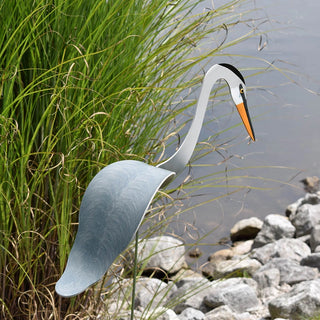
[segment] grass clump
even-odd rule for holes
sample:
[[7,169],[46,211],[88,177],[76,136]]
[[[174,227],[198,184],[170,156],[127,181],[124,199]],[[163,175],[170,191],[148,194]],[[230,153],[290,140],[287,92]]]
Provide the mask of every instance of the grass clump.
[[31,318],[60,319],[75,313],[84,315],[91,304],[93,295],[92,291],[70,300],[60,299],[54,294],[54,284],[63,271],[74,236],[81,198],[90,180],[105,165],[121,159],[147,159],[151,164],[166,138],[168,126],[185,106],[180,105],[178,97],[187,89],[200,83],[200,78],[191,75],[200,74],[198,64],[218,53],[220,48],[236,44],[238,40],[227,43],[223,36],[220,44],[215,38],[210,49],[201,49],[200,44],[216,34],[218,40],[231,27],[239,22],[239,16],[234,10],[242,1],[232,1],[217,9],[207,9],[198,14],[193,14],[193,8],[203,2],[183,0],[171,2],[163,0],[142,1],[132,0],[125,1],[49,0],[1,0],[0,5],[0,257],[0,317],[6,319],[24,319]]

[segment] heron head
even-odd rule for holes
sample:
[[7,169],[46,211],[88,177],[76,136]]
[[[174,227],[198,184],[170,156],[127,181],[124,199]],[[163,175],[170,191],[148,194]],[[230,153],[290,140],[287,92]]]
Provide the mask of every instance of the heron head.
[[225,70],[224,74],[226,75],[225,78],[229,86],[231,95],[239,113],[245,127],[249,135],[253,141],[255,141],[255,137],[249,113],[247,106],[246,93],[246,87],[244,78],[238,69],[233,66],[229,64],[220,64]]

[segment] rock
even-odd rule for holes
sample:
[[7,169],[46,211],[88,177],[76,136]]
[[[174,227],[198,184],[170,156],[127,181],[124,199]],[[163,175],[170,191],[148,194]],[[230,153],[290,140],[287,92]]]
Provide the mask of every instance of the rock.
[[[122,320],[130,320],[131,316],[131,315],[130,311],[126,311],[128,310],[121,312],[117,314],[117,319]],[[142,315],[142,312],[137,310],[134,310],[134,319],[141,319]]]
[[231,309],[227,306],[225,305],[216,308],[209,312],[205,314],[205,320],[238,320],[235,313],[233,313]]
[[219,250],[210,255],[208,259],[211,263],[212,262],[223,260],[228,260],[232,258],[234,254],[233,250],[230,248],[226,249]]
[[295,228],[292,224],[286,217],[276,214],[269,214],[265,219],[260,232],[257,235],[254,241],[253,247],[255,248],[260,247],[268,243],[273,242],[279,239],[284,238],[293,238],[295,233]]
[[270,320],[270,315],[267,306],[263,306],[259,309],[250,311],[251,312],[246,312],[239,314],[237,314],[237,320]]
[[236,277],[241,276],[245,274],[249,274],[251,276],[261,267],[261,263],[255,259],[251,259],[247,257],[240,256],[236,256],[230,260],[219,260],[215,262],[211,262],[205,265],[202,270],[203,275],[211,279],[217,279],[222,278],[228,276],[232,276]]
[[208,263],[201,267],[201,269],[203,276],[211,280],[215,279],[216,277],[216,272],[215,274],[216,267],[216,263],[208,262],[210,263]]
[[210,284],[210,281],[209,281],[204,277],[198,273],[195,272],[193,276],[184,277],[180,279],[177,280],[175,284],[178,287],[176,288],[180,288],[186,285],[189,286],[198,286],[199,284],[203,286]]
[[[291,209],[290,219],[277,215],[268,215],[255,239],[233,242],[231,247],[216,252],[209,257],[209,261],[202,269],[203,274],[216,280],[211,282],[199,273],[187,268],[184,258],[185,250],[182,241],[169,237],[158,237],[141,242],[138,254],[140,265],[145,262],[146,268],[151,269],[153,273],[160,269],[166,274],[168,283],[155,278],[137,278],[134,318],[139,319],[180,320],[271,320],[296,320],[302,317],[313,316],[320,307],[320,191],[300,199]],[[123,279],[119,285],[119,289],[113,286],[105,305],[108,314],[118,319],[129,320],[132,283],[132,279]],[[236,226],[235,237],[242,237],[241,233],[250,219],[246,219]],[[190,255],[198,257],[200,251],[196,250]],[[248,274],[253,278],[242,277]],[[259,247],[253,248],[253,244]]]
[[[114,294],[114,296],[112,297],[107,299],[106,304],[105,302],[106,310],[102,310],[102,314],[115,315],[117,315],[117,318],[121,318],[121,316],[126,317],[129,319],[129,316],[130,304],[128,300],[123,298],[124,296],[121,297],[122,300],[116,299]],[[136,310],[134,310],[135,316],[139,316],[140,311]],[[119,296],[121,295],[116,294]]]
[[255,290],[256,284],[254,280],[247,278],[233,278],[222,281],[216,281],[206,296],[205,296],[203,301],[205,305],[211,309],[213,309],[223,305],[227,305],[233,312],[242,313],[251,309],[257,308],[259,305],[259,301]]
[[166,236],[160,236],[140,241],[138,247],[138,263],[141,264],[146,263],[145,269],[154,270],[161,270],[166,273],[175,273],[179,270],[186,265],[185,256],[185,248],[182,241],[172,237]]
[[310,235],[308,234],[303,236],[297,237],[295,238],[298,239],[305,243],[310,247]]
[[186,309],[182,311],[178,318],[181,320],[204,320],[205,318],[205,314],[202,312],[193,308],[186,308]]
[[270,243],[262,247],[254,249],[251,257],[256,259],[263,264],[267,263],[271,259],[277,257],[286,258],[294,260],[300,262],[301,259],[307,256],[311,253],[309,246],[300,240],[296,239],[283,238],[272,243]]
[[225,260],[229,260],[233,258],[235,256],[241,256],[246,254],[250,252],[251,248],[252,248],[253,240],[246,240],[248,241],[235,242],[232,247],[225,249],[219,250],[215,252],[209,256],[208,261],[214,263],[218,261]]
[[295,215],[291,218],[291,215],[290,217],[291,223],[295,226],[296,230],[296,235],[297,237],[305,235],[311,233],[313,228],[318,224],[320,224],[320,204],[314,205],[309,204],[305,204],[301,206],[300,206],[297,211]]
[[143,309],[142,308],[142,313],[140,318],[138,317],[133,318],[135,319],[148,319],[167,320],[179,320],[179,318],[175,312],[173,310],[162,307],[157,307],[159,308],[148,310],[149,311],[145,312],[147,310]]
[[307,177],[304,179],[299,182],[301,182],[303,183],[305,191],[309,193],[314,193],[318,191],[319,189],[320,179],[316,176],[312,176],[314,177]]
[[262,319],[259,317],[258,319],[257,317],[253,315],[248,312],[243,312],[245,313],[237,314],[237,318],[235,319],[240,320],[253,320],[260,319],[258,320]]
[[197,278],[189,279],[185,279],[180,281],[176,283],[178,289],[169,295],[170,302],[175,305],[174,310],[178,315],[184,310],[189,307],[203,311],[209,311],[203,304],[203,300],[210,290],[213,284],[208,280],[204,278],[201,279]]
[[299,207],[303,205],[304,204],[310,204],[315,205],[320,203],[320,194],[319,192],[315,193],[317,194],[307,193],[304,198],[301,198],[299,199],[295,202],[289,205],[286,210],[286,215],[291,218],[295,215]]
[[272,318],[282,317],[286,319],[297,320],[303,317],[310,317],[315,315],[319,311],[320,307],[320,280],[318,279],[316,280],[308,281],[300,283],[294,286],[291,291],[276,298],[272,300],[269,304],[269,311]]
[[275,298],[282,295],[283,294],[288,292],[291,290],[291,286],[287,285],[286,289],[283,288],[283,286],[271,287],[266,287],[262,289],[260,289],[259,293],[259,297],[264,306],[268,306],[269,302],[273,300]]
[[[167,310],[166,310],[158,315],[156,319],[159,320],[179,320],[179,318],[173,310],[169,309]],[[147,317],[147,319],[152,318],[154,318],[154,314],[152,314],[151,317]]]
[[203,254],[201,250],[197,247],[194,248],[188,252],[189,257],[194,258],[199,258]]
[[239,242],[235,242],[233,247],[231,247],[232,251],[234,255],[244,255],[250,252],[252,248],[252,246],[254,242],[254,240],[246,240],[248,241]]
[[175,281],[178,283],[181,279],[182,282],[184,279],[195,278],[203,278],[203,276],[199,273],[191,269],[182,268],[175,274],[171,276],[170,275],[170,280]]
[[303,198],[299,198],[297,201],[287,206],[286,210],[285,211],[286,216],[290,218],[294,216],[299,207],[303,204],[305,199]]
[[148,308],[153,308],[157,307],[162,306],[166,303],[168,296],[168,292],[172,292],[178,289],[176,287],[174,284],[167,284],[162,281],[158,279],[152,278],[140,278],[137,280],[136,287],[135,308],[139,307],[146,308],[148,305]]
[[280,273],[279,269],[275,268],[269,268],[267,269],[261,269],[257,272],[254,274],[253,278],[258,284],[259,288],[264,289],[262,288],[273,287],[277,287],[280,283]]
[[318,247],[320,244],[320,225],[318,224],[313,227],[310,237],[310,246],[312,251],[315,251],[316,247]]
[[[154,309],[161,306],[164,306],[168,300],[169,294],[173,294],[177,289],[176,285],[172,282],[166,283],[158,279],[145,277],[141,277],[136,280],[135,301],[135,309],[144,309],[148,308]],[[133,279],[124,279],[118,283],[114,287],[114,292],[111,298],[110,302],[115,301],[123,301],[124,305],[123,304],[122,308],[127,308],[131,302],[132,292],[132,287]]]
[[[154,308],[162,306],[166,303],[168,299],[169,293],[175,292],[177,289],[176,285],[172,283],[166,283],[158,279],[152,278],[142,277],[137,279],[136,284],[135,309],[140,308]],[[115,294],[120,295],[117,299],[123,300],[125,296],[127,300],[131,301],[132,279],[124,279],[119,285],[121,289]]]
[[303,266],[307,266],[317,268],[320,272],[320,253],[311,253],[311,254],[301,260],[300,263]]
[[[141,310],[143,311],[138,310],[134,310],[134,319],[138,320],[147,319],[168,320],[180,320],[179,318],[173,310],[164,308],[163,307],[159,307],[159,308],[154,309],[146,311],[147,310]],[[119,314],[117,314],[117,318],[115,319],[124,320],[130,320],[131,316],[130,311],[126,311]],[[107,318],[100,318],[103,319],[109,319],[109,317]]]
[[230,232],[230,237],[233,242],[238,241],[246,240],[255,238],[257,234],[260,230],[263,224],[261,220],[255,217],[251,217],[253,218],[245,219],[241,220],[235,224],[232,228]]
[[305,266],[302,266],[296,261],[284,258],[272,258],[269,262],[262,266],[258,272],[262,272],[266,270],[275,268],[279,270],[280,274],[280,284],[285,283],[291,285],[301,282],[316,279],[319,273],[313,268]]
[[222,289],[216,292],[212,292],[204,298],[204,302],[208,307],[212,309],[218,307],[222,305],[228,305],[233,312],[241,313],[251,308],[258,307],[259,301],[253,289],[247,285],[243,284],[243,285],[239,284],[231,288]]

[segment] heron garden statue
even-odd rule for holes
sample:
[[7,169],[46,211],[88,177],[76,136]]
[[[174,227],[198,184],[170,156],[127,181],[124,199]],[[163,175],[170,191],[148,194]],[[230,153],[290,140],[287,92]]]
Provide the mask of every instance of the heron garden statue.
[[[246,88],[244,79],[240,72],[233,66],[228,64],[216,64],[209,69],[204,78],[195,114],[190,128],[180,148],[167,160],[156,166],[152,166],[140,161],[129,160],[119,161],[106,166],[93,178],[85,192],[80,207],[78,231],[63,274],[57,283],[55,289],[58,294],[64,297],[71,297],[82,292],[101,278],[119,254],[124,251],[136,233],[152,200],[159,188],[184,169],[191,157],[199,136],[212,87],[218,79],[224,79],[228,84],[232,98],[242,119],[244,125],[251,139],[255,140],[254,134],[246,102]],[[136,249],[138,239],[136,236]]]

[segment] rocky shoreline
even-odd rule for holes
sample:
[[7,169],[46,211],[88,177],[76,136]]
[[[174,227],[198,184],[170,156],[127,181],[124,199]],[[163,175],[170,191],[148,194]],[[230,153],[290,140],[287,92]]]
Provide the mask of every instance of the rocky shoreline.
[[[138,253],[139,261],[148,276],[142,276],[137,279],[135,305],[135,319],[186,320],[276,320],[284,319],[297,320],[303,317],[318,315],[320,310],[320,192],[309,188],[314,193],[308,193],[302,198],[287,207],[285,215],[270,214],[262,221],[255,217],[239,221],[231,230],[230,235],[232,246],[216,252],[209,257],[208,261],[199,272],[193,271],[187,267],[185,258],[186,248],[180,240],[166,236],[157,237],[140,242]],[[117,279],[120,290],[116,290],[106,300],[106,308],[103,319],[107,319],[117,313],[117,319],[129,319],[128,314],[131,296],[132,279]]]

